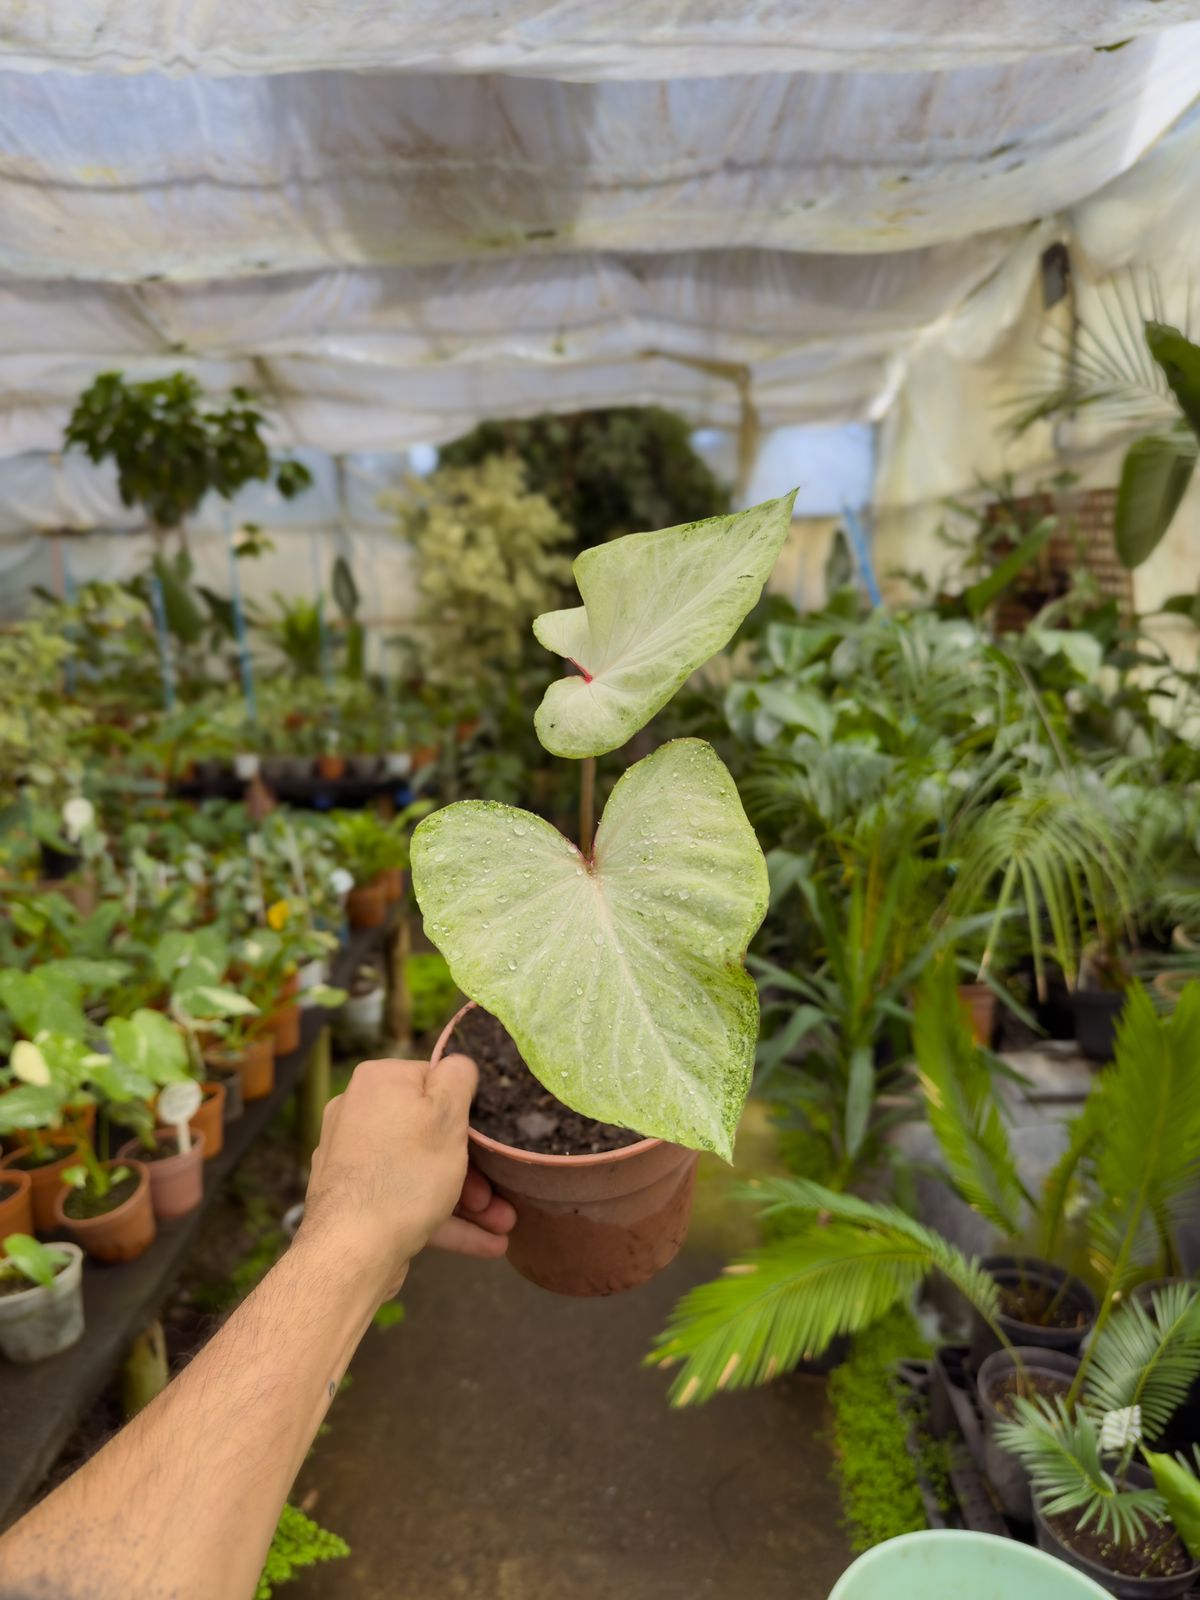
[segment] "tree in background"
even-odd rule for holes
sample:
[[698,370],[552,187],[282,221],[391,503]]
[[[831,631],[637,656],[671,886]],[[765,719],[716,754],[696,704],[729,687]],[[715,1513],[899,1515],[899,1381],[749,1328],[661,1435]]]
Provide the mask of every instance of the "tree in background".
[[577,548],[585,548],[626,533],[671,526],[729,512],[731,495],[691,446],[691,426],[676,414],[657,407],[624,407],[506,421],[488,421],[441,451],[441,462],[449,467],[469,466],[506,452],[516,455],[525,465],[528,490],[545,497],[574,531]]
[[274,461],[261,433],[265,419],[250,391],[235,387],[224,405],[207,400],[196,379],[182,370],[161,379],[129,384],[119,372],[101,373],[77,401],[64,435],[65,446],[82,448],[95,464],[112,458],[116,465],[122,504],[142,507],[154,531],[178,527],[210,490],[229,500],[248,482],[272,480],[284,499],[291,499],[311,485],[311,474],[302,463],[292,460]]

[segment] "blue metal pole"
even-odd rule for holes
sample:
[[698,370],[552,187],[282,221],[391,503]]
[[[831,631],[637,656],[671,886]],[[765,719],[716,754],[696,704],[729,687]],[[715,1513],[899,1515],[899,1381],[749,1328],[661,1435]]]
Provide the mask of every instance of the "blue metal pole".
[[882,606],[882,597],[874,570],[863,526],[856,512],[848,506],[843,506],[843,515],[859,571],[873,606],[878,607]]
[[159,648],[165,707],[168,712],[174,711],[175,703],[175,683],[169,631],[167,624],[164,598],[160,579],[156,575],[151,578],[150,588],[151,602]]
[[234,540],[231,514],[227,508],[224,515],[224,522],[230,569],[231,599],[239,657],[240,672],[244,694],[252,721],[257,722],[258,717],[252,664],[248,645],[247,632],[241,594],[239,568]]

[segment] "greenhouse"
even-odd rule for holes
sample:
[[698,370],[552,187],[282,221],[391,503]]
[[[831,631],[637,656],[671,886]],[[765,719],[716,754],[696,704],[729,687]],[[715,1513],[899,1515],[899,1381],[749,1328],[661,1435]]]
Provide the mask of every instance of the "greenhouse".
[[64,0],[0,9],[0,1600],[958,1600],[1166,1600],[1200,1591],[1200,324],[1200,0],[907,0],[522,4]]

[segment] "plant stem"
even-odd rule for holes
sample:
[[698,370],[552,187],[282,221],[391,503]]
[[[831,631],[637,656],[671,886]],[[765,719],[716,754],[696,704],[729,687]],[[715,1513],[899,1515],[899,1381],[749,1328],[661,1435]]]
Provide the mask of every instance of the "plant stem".
[[584,856],[590,858],[593,844],[595,811],[596,757],[590,756],[583,759],[581,766],[581,777],[579,815],[579,847]]

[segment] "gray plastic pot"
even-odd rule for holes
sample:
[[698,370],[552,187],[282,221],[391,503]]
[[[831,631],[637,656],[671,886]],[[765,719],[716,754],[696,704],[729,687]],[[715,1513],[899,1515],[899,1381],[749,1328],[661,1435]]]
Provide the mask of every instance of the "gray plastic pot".
[[1001,1349],[986,1358],[978,1370],[977,1389],[983,1423],[983,1462],[985,1474],[1004,1512],[1010,1517],[1027,1523],[1033,1520],[1034,1509],[1030,1484],[1026,1468],[1018,1457],[998,1444],[995,1437],[996,1425],[1006,1418],[991,1397],[1002,1381],[1014,1371],[1017,1357],[1026,1372],[1048,1374],[1070,1381],[1078,1366],[1078,1359],[1073,1355],[1034,1346],[1009,1351]]
[[[1061,1539],[1035,1506],[1036,1539],[1039,1548],[1099,1583],[1119,1600],[1172,1600],[1189,1592],[1200,1575],[1200,1562],[1181,1573],[1168,1577],[1132,1577],[1116,1574],[1076,1552]],[[1153,1482],[1151,1471],[1140,1463],[1135,1462],[1127,1469],[1128,1482],[1139,1488],[1150,1487]]]
[[[1043,1258],[995,1254],[982,1258],[980,1265],[1000,1287],[1014,1287],[1023,1281],[1043,1288],[1052,1296],[1060,1296],[1060,1304],[1077,1312],[1077,1324],[1067,1328],[1044,1327],[1001,1313],[996,1320],[1010,1344],[1018,1348],[1037,1347],[1074,1355],[1093,1328],[1098,1309],[1095,1296],[1084,1282]],[[999,1348],[996,1336],[977,1314],[972,1321],[971,1360],[977,1368],[990,1353]]]
[[71,1258],[49,1286],[32,1285],[25,1292],[0,1298],[0,1351],[10,1362],[32,1364],[59,1354],[78,1342],[84,1331],[82,1284],[83,1250],[74,1243],[56,1243],[50,1248]]

